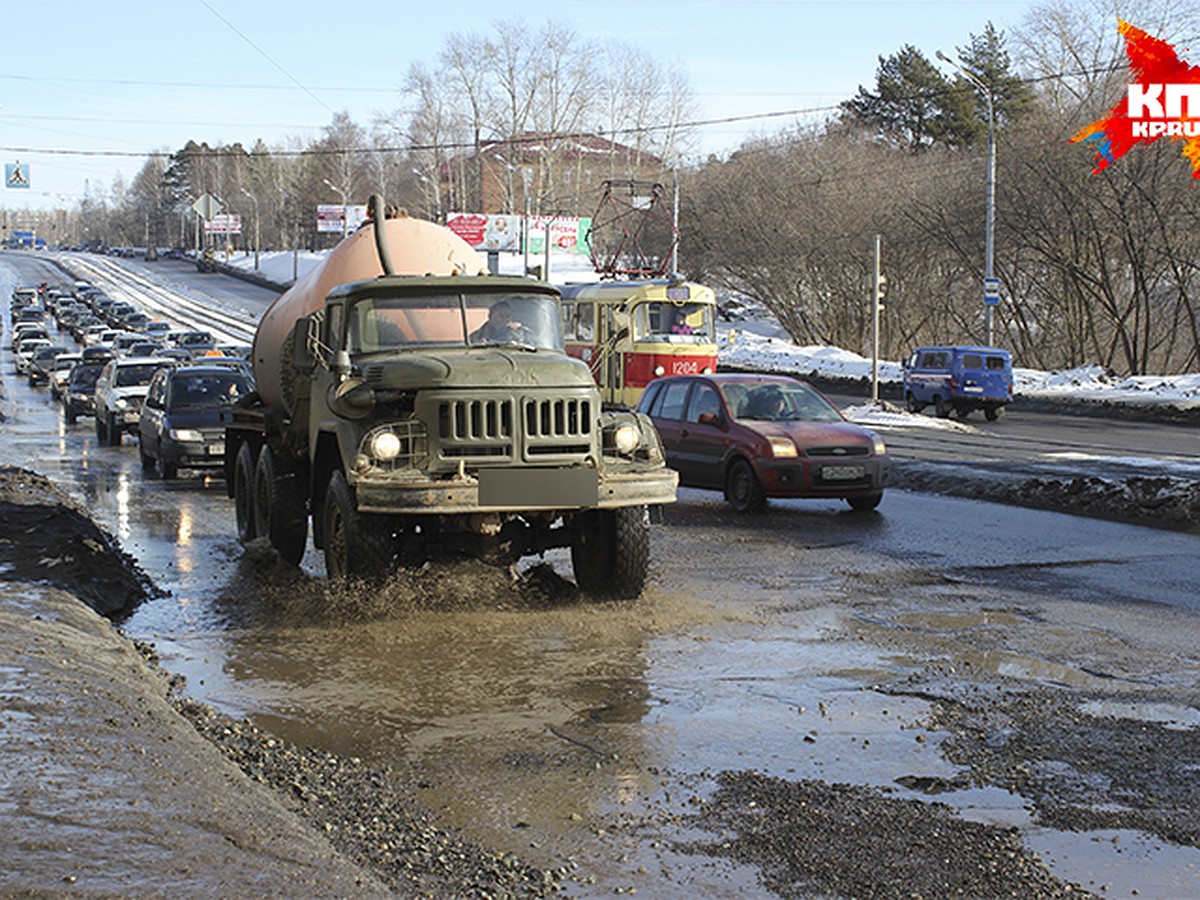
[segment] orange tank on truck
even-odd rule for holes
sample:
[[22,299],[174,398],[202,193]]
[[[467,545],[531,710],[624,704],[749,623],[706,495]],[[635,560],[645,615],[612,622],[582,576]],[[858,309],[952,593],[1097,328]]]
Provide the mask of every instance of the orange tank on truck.
[[331,577],[385,578],[397,566],[420,565],[434,556],[466,554],[505,564],[555,548],[569,548],[576,581],[585,594],[624,599],[641,594],[649,566],[649,525],[656,508],[675,499],[676,475],[665,463],[657,433],[646,416],[603,404],[587,366],[565,354],[558,289],[524,277],[487,275],[480,256],[454,233],[434,223],[384,213],[381,199],[371,197],[368,221],[276,301],[260,321],[251,356],[258,389],[236,406],[226,433],[226,480],[235,504],[239,540],[266,539],[290,563],[299,564],[311,537]]

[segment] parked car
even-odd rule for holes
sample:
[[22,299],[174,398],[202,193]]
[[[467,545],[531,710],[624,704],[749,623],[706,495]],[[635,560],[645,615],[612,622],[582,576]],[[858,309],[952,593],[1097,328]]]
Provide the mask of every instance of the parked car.
[[82,353],[66,352],[56,355],[48,383],[52,397],[57,401],[61,402],[61,398],[67,384],[72,368],[83,359]]
[[739,512],[762,511],[769,498],[833,498],[845,500],[855,510],[873,510],[882,500],[888,461],[886,447],[878,434],[846,420],[837,407],[812,386],[783,375],[718,374],[702,376],[675,376],[653,380],[638,403],[637,411],[649,415],[659,432],[668,464],[679,472],[681,485],[723,491],[727,501]]
[[144,472],[155,471],[161,478],[174,478],[180,468],[206,468],[224,466],[224,431],[230,408],[237,399],[253,390],[253,380],[247,371],[207,365],[186,365],[175,368],[160,369],[154,376],[141,409],[138,428],[140,456]]
[[107,362],[93,362],[81,361],[71,369],[65,386],[60,398],[64,411],[64,417],[67,424],[72,426],[81,417],[94,417],[95,405],[95,385]]
[[117,357],[106,363],[96,383],[94,415],[97,439],[112,446],[120,446],[124,432],[135,432],[138,427],[140,411],[154,373],[161,367],[170,363],[160,358],[150,357]]
[[28,382],[31,387],[41,383],[48,383],[54,368],[56,357],[68,353],[68,347],[50,344],[35,351],[32,356],[27,370]]
[[999,348],[979,346],[938,346],[916,348],[903,363],[903,392],[907,407],[912,412],[918,412],[931,403],[938,417],[945,418],[953,411],[961,418],[966,418],[973,410],[982,409],[988,421],[997,419],[1005,405],[1011,402],[1013,393],[1012,359],[1008,351]]

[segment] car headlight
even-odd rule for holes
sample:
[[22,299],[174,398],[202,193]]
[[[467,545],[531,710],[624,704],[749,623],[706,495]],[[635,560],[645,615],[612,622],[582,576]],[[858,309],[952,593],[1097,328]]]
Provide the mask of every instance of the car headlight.
[[616,428],[613,437],[615,449],[620,453],[625,454],[632,453],[638,446],[640,442],[640,433],[635,425],[628,423],[623,423]]
[[789,438],[783,437],[768,437],[773,456],[777,458],[794,458],[798,456],[798,452],[795,444]]
[[394,433],[390,431],[382,431],[373,436],[370,442],[370,452],[373,457],[380,460],[389,461],[394,459],[401,453],[401,439]]
[[885,455],[887,451],[883,439],[877,434],[872,434],[873,451],[874,455],[879,456]]
[[169,434],[172,439],[179,442],[203,442],[203,437],[202,433],[196,430],[188,429],[170,429]]

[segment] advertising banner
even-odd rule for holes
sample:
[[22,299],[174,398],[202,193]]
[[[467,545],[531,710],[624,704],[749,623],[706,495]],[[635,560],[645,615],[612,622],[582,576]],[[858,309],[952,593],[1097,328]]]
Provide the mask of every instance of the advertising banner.
[[476,250],[521,253],[525,249],[521,241],[522,226],[527,221],[529,230],[528,252],[535,255],[544,253],[548,236],[552,252],[573,253],[587,256],[589,252],[587,237],[591,226],[591,218],[532,216],[480,214],[475,213],[452,213],[447,218],[446,225]]

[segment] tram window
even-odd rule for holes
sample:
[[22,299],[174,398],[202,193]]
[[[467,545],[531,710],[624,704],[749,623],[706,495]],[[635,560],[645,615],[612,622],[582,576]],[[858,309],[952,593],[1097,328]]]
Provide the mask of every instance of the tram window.
[[578,339],[591,341],[594,336],[594,311],[592,302],[581,302],[576,306],[575,327],[575,334]]

